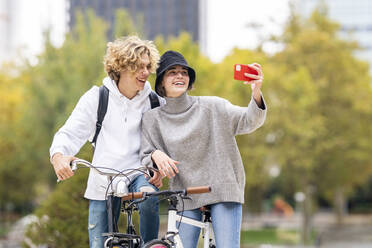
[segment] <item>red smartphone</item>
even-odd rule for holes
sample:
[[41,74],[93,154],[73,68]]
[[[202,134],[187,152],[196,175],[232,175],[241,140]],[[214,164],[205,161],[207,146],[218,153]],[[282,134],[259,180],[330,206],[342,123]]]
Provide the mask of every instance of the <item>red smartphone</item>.
[[244,74],[246,73],[251,74],[258,75],[258,71],[252,68],[247,65],[243,64],[235,64],[234,67],[234,79],[237,80],[244,81],[248,81],[255,80],[255,79],[248,77],[247,78]]

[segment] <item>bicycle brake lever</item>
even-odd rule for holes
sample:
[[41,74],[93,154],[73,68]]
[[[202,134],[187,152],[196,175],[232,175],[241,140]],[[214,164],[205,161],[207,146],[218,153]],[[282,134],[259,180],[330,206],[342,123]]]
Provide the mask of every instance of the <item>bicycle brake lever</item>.
[[192,198],[186,195],[183,195],[183,194],[179,196],[183,199],[192,200]]

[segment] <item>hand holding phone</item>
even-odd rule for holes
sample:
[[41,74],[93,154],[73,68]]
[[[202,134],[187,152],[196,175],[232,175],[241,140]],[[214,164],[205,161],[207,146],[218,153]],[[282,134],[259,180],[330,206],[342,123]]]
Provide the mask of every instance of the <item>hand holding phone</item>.
[[257,75],[258,77],[258,72],[256,69],[252,68],[248,65],[244,64],[235,64],[234,67],[234,79],[236,80],[245,81],[249,82],[248,81],[256,80],[256,78],[247,77],[245,74],[247,73],[250,74]]

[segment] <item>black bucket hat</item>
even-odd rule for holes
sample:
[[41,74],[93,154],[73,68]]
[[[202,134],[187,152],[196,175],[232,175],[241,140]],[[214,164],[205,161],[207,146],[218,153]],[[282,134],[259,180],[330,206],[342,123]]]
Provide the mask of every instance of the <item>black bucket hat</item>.
[[175,51],[168,50],[170,51],[167,51],[161,56],[159,66],[156,71],[156,75],[155,88],[156,93],[161,96],[164,97],[158,89],[161,85],[162,81],[165,71],[171,67],[172,66],[179,65],[184,67],[188,69],[189,79],[190,79],[188,89],[191,89],[193,83],[194,83],[196,76],[194,69],[189,66],[183,55]]

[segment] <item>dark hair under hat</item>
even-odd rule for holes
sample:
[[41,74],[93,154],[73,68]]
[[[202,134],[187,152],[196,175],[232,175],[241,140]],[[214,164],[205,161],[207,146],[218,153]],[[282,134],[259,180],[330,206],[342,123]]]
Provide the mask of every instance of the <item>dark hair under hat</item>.
[[161,90],[159,92],[159,87],[160,89],[161,85],[165,71],[171,67],[172,66],[179,65],[184,67],[188,69],[189,78],[190,78],[188,89],[191,89],[192,85],[193,84],[195,80],[196,74],[193,68],[189,67],[187,62],[182,54],[178,53],[179,52],[168,50],[170,51],[167,51],[161,56],[159,66],[156,71],[156,75],[155,88],[156,93],[161,96],[164,97]]

